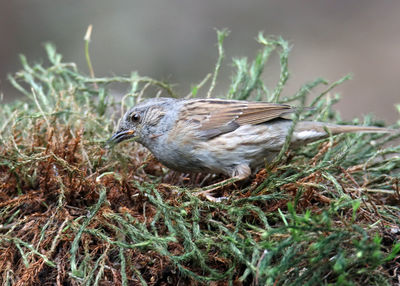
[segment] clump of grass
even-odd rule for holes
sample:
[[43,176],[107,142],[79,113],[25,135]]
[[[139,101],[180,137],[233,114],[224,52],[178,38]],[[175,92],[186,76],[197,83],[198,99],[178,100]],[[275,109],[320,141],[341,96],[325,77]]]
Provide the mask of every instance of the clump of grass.
[[[170,172],[153,159],[145,149],[128,141],[110,150],[105,150],[103,142],[110,136],[121,113],[145,95],[152,94],[176,96],[168,84],[133,73],[128,77],[98,78],[81,74],[74,63],[65,63],[52,45],[46,44],[48,64],[31,64],[21,55],[22,70],[10,77],[11,82],[25,96],[25,100],[2,105],[0,117],[0,278],[3,285],[109,285],[178,285],[193,284],[230,285],[318,285],[327,284],[350,285],[389,285],[398,282],[400,242],[399,215],[400,191],[399,187],[400,147],[392,142],[400,135],[360,134],[346,134],[315,142],[296,150],[290,150],[285,146],[276,161],[262,170],[248,182],[222,188],[220,195],[230,198],[219,203],[202,200],[191,193],[205,177],[201,175],[187,176]],[[227,94],[228,98],[263,100],[313,106],[314,110],[296,114],[295,120],[306,119],[340,122],[340,117],[331,107],[340,99],[330,91],[349,77],[330,83],[320,78],[303,85],[296,94],[284,98],[282,91],[289,77],[288,66],[289,44],[281,38],[267,38],[260,34],[258,38],[261,48],[253,61],[233,59],[234,72],[231,86]],[[280,79],[274,88],[267,87],[261,77],[268,58],[277,52],[281,64]],[[218,35],[219,58],[214,72],[193,88],[189,96],[197,95],[211,77],[210,89],[203,94],[212,94],[223,59],[223,40],[228,33],[221,31]],[[127,84],[127,95],[118,100],[110,96],[109,86],[116,83]],[[318,87],[324,87],[312,101],[308,95]],[[379,124],[367,116],[363,123],[367,125]],[[222,179],[214,176],[208,182]]]

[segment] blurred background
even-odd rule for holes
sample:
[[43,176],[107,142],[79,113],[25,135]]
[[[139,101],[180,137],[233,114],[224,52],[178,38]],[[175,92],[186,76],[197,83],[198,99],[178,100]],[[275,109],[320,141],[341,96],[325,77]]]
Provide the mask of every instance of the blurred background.
[[[136,69],[140,75],[149,76],[176,84],[174,89],[183,96],[189,93],[191,86],[200,82],[208,73],[213,71],[217,56],[215,28],[228,28],[231,32],[225,43],[226,58],[214,94],[222,97],[227,91],[232,73],[231,62],[232,57],[253,57],[261,46],[254,40],[260,30],[266,35],[280,35],[291,43],[293,47],[289,62],[291,77],[282,95],[291,95],[304,83],[321,76],[330,81],[334,81],[351,72],[354,79],[335,89],[342,94],[342,100],[336,107],[347,120],[357,116],[373,113],[376,117],[392,123],[400,118],[393,104],[400,103],[400,93],[398,89],[400,70],[400,1],[348,0],[325,1],[317,0],[292,1],[270,0],[220,0],[184,1],[180,0],[158,1],[119,0],[115,1],[99,0],[74,1],[70,0],[16,0],[10,1],[0,0],[0,89],[5,101],[12,101],[20,95],[7,82],[6,75],[20,69],[18,54],[25,54],[30,61],[40,61],[46,58],[42,43],[49,41],[55,44],[65,61],[76,62],[80,70],[88,73],[84,55],[83,37],[89,24],[94,24],[90,50],[96,76],[119,75],[128,75]],[[267,82],[275,83],[279,75],[278,62],[276,56],[263,76]]]

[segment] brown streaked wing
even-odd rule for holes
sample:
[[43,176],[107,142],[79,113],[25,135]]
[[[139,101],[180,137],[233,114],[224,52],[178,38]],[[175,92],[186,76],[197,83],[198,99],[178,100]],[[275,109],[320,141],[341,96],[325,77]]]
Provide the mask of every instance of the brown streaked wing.
[[217,99],[195,99],[187,102],[184,109],[182,111],[181,118],[186,118],[186,120],[194,120],[199,121],[200,125],[199,129],[203,132],[202,136],[208,138],[208,139],[224,133],[230,132],[242,125],[249,124],[259,124],[279,117],[284,114],[292,112],[295,110],[291,106],[279,104],[263,102],[253,102]]
[[270,103],[260,102],[261,103],[254,102],[250,102],[247,109],[243,113],[236,121],[239,125],[252,124],[257,124],[272,120],[281,116],[285,114],[290,113],[295,111],[295,109],[288,105]]

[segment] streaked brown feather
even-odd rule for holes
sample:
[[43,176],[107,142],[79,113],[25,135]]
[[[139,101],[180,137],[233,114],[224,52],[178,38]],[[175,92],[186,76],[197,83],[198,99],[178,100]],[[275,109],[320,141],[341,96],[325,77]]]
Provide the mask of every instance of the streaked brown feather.
[[210,99],[195,99],[187,102],[185,107],[182,111],[180,118],[190,121],[196,120],[199,124],[199,130],[203,131],[203,136],[212,138],[221,134],[224,133],[230,132],[242,125],[251,124],[258,124],[272,120],[290,112],[294,112],[294,108],[288,105],[263,102],[251,102],[230,100]]

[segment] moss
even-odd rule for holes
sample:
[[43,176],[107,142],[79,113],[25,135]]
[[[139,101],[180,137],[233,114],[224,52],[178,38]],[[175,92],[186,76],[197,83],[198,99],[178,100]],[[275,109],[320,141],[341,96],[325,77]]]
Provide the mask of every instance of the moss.
[[[24,100],[2,105],[0,121],[0,278],[5,285],[67,284],[164,285],[207,284],[214,280],[213,285],[311,285],[334,284],[342,285],[389,284],[399,282],[394,274],[399,269],[399,186],[400,148],[394,141],[400,135],[350,134],[331,137],[291,151],[286,144],[277,159],[249,181],[221,188],[218,195],[229,197],[218,204],[195,197],[192,191],[203,181],[209,184],[222,180],[217,176],[193,175],[187,176],[169,171],[162,166],[141,146],[128,141],[110,150],[104,149],[104,143],[110,136],[121,113],[150,90],[165,96],[176,96],[168,84],[134,73],[130,76],[99,78],[82,74],[73,63],[65,63],[52,45],[46,44],[48,63],[31,64],[21,55],[22,70],[10,77],[11,82],[25,96]],[[261,48],[251,63],[246,59],[233,59],[234,74],[226,97],[289,103],[303,107],[308,101],[314,109],[296,113],[295,120],[310,119],[343,123],[331,106],[340,99],[331,90],[349,77],[330,83],[323,79],[316,79],[302,86],[296,94],[284,98],[281,93],[289,77],[288,67],[289,44],[281,38],[267,38],[260,34],[258,38]],[[281,62],[280,79],[274,88],[267,87],[261,77],[269,56],[277,52]],[[219,58],[214,72],[192,88],[192,97],[212,78],[208,94],[212,96],[224,55],[222,43],[227,32],[218,32]],[[124,84],[129,91],[122,99],[113,99],[108,88],[113,84]],[[308,94],[317,87],[323,90],[310,102]],[[370,117],[366,117],[363,124],[375,125]]]

